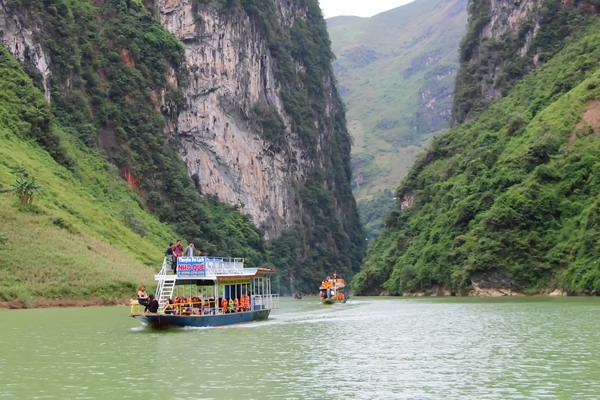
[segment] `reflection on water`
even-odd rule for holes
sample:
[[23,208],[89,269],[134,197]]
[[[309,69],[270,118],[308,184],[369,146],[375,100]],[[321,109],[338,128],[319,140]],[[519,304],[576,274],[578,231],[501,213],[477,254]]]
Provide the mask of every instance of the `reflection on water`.
[[2,331],[0,338],[0,399],[117,399],[511,399],[598,399],[600,391],[600,317],[600,298],[522,298],[500,299],[426,298],[352,298],[347,303],[323,306],[316,297],[300,299],[282,299],[281,309],[275,310],[267,321],[215,328],[190,328],[156,332],[141,327],[138,321],[128,317],[128,307],[1,311],[0,316]]

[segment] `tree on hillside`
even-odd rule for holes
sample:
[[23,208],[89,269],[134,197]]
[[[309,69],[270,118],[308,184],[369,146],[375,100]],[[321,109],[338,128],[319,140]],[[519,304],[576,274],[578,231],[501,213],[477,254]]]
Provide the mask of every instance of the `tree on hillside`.
[[42,190],[43,186],[23,168],[15,168],[14,172],[17,172],[17,177],[11,188],[6,188],[0,189],[1,192],[9,192],[15,195],[23,206],[27,206],[31,205],[35,194],[42,195]]

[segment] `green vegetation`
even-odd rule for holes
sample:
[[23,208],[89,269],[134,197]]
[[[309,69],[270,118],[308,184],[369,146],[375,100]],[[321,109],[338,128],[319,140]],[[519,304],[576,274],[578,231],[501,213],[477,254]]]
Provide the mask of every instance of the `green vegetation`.
[[334,68],[341,96],[347,105],[348,128],[353,138],[352,158],[353,190],[369,238],[379,236],[385,215],[393,204],[393,195],[386,200],[382,196],[408,173],[418,154],[424,150],[432,137],[441,133],[449,126],[452,96],[458,63],[458,46],[465,31],[467,19],[467,0],[417,0],[406,5],[369,18],[347,17],[335,17],[327,20],[335,55]]
[[33,199],[35,194],[41,195],[42,185],[24,169],[16,167],[13,171],[17,173],[17,177],[11,189],[0,189],[0,192],[9,192],[16,196],[22,206],[27,207],[33,204]]
[[386,291],[391,294],[428,291],[443,287],[455,293],[468,292],[475,281],[482,287],[501,288],[528,293],[546,292],[558,289],[573,293],[600,293],[600,267],[598,263],[600,230],[598,223],[600,190],[599,169],[600,149],[598,117],[600,113],[600,71],[596,66],[600,56],[600,23],[596,17],[588,17],[579,38],[569,40],[565,47],[541,67],[514,85],[507,97],[495,103],[475,119],[436,138],[428,151],[421,157],[397,190],[397,198],[412,202],[411,208],[395,209],[386,219],[386,230],[379,240],[370,247],[364,269],[352,280],[353,290],[359,293]]
[[384,229],[384,218],[387,213],[391,212],[396,204],[396,199],[391,190],[387,189],[374,196],[372,200],[365,200],[358,203],[359,212],[361,219],[361,223],[364,227],[366,238],[370,240],[377,238]]
[[[47,126],[53,131],[63,153],[73,160],[69,165],[76,170],[77,174],[55,162],[50,153],[39,146],[31,123],[23,122],[22,115],[34,115],[45,109],[43,96],[4,48],[0,48],[0,74],[4,77],[0,85],[0,186],[4,189],[13,187],[0,196],[0,301],[19,301],[30,307],[40,300],[77,299],[98,299],[109,302],[131,297],[138,282],[151,282],[162,257],[162,250],[166,243],[174,238],[174,233],[139,207],[141,200],[127,188],[114,169],[98,155],[85,150],[76,139],[71,138],[48,116]],[[144,224],[145,230],[143,237],[120,222],[119,215],[123,202],[128,202],[131,215]],[[44,196],[36,196],[36,202],[31,202],[31,196],[42,185]],[[14,192],[18,187],[19,194],[16,198]],[[21,201],[21,188],[25,199]]]

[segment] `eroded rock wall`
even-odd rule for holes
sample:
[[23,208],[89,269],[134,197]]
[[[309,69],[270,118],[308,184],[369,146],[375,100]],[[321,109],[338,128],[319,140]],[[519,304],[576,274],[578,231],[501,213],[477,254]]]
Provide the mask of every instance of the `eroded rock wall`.
[[[227,203],[238,206],[242,212],[250,215],[258,225],[264,228],[268,238],[277,237],[292,224],[298,213],[295,198],[297,182],[303,179],[303,171],[309,167],[293,133],[286,122],[286,145],[279,151],[262,138],[259,129],[251,120],[252,109],[258,103],[267,104],[276,109],[284,121],[288,122],[275,81],[271,56],[266,43],[249,17],[241,11],[232,17],[223,18],[213,6],[194,11],[191,0],[157,0],[156,4],[162,25],[177,36],[185,46],[186,62],[190,75],[189,84],[184,87],[185,107],[179,111],[172,133],[180,143],[179,152],[202,193],[215,196]],[[280,4],[276,9],[283,24],[291,24],[293,18],[302,16],[301,10],[286,8]]]
[[49,64],[50,60],[40,44],[34,40],[34,30],[26,15],[17,15],[13,10],[8,8],[4,0],[0,0],[0,43],[16,58],[24,63],[30,64],[38,70],[41,76],[41,82],[43,86],[45,98],[50,101],[50,90],[48,80],[50,73]]

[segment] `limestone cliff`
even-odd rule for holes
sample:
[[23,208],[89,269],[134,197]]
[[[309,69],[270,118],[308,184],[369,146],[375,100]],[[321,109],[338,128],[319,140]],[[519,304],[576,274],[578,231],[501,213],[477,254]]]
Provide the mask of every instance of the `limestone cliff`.
[[8,8],[4,0],[0,0],[0,43],[16,58],[25,63],[32,65],[41,75],[41,79],[46,99],[50,100],[50,93],[48,85],[48,77],[50,73],[49,62],[49,58],[38,41],[34,39],[34,29],[26,24],[23,16],[18,15],[15,11]]
[[[274,149],[271,143],[260,136],[260,127],[252,123],[251,115],[256,104],[265,103],[275,108],[284,120],[290,120],[283,107],[273,69],[273,61],[266,42],[251,19],[239,11],[234,18],[225,17],[213,6],[195,11],[192,0],[156,0],[156,6],[163,25],[183,42],[187,67],[190,73],[189,84],[184,89],[185,105],[177,114],[170,133],[178,139],[180,154],[203,194],[216,196],[224,202],[238,206],[241,211],[252,216],[256,223],[263,226],[269,237],[276,237],[291,226],[299,214],[298,203],[295,199],[297,189],[311,163],[305,155],[288,123],[285,128],[286,144],[282,149]],[[278,3],[278,18],[285,25],[292,25],[294,18],[305,18],[307,10],[300,8],[292,10]]]
[[[184,44],[186,65],[190,74],[188,84],[183,88],[185,103],[174,120],[171,132],[178,142],[178,150],[196,184],[204,195],[213,195],[252,216],[255,222],[264,229],[268,238],[276,238],[293,226],[303,212],[298,192],[311,169],[316,168],[331,171],[336,168],[335,161],[331,159],[335,144],[334,119],[342,110],[338,99],[331,68],[323,69],[324,77],[306,77],[321,80],[325,94],[324,108],[311,121],[317,140],[312,150],[303,143],[294,127],[298,122],[287,112],[281,92],[283,83],[277,80],[274,64],[284,62],[274,58],[260,19],[255,17],[240,5],[235,5],[224,12],[222,4],[215,2],[205,2],[199,5],[191,0],[156,0],[156,7],[163,26],[177,36]],[[294,2],[275,0],[271,9],[278,24],[274,29],[284,33],[294,28],[296,21],[319,18],[310,2]],[[284,123],[281,127],[284,138],[277,147],[263,136],[263,127],[253,121],[258,106],[272,110]],[[307,67],[302,60],[295,59],[293,64],[296,71],[306,73]],[[329,190],[342,183],[327,179],[323,183]]]
[[461,66],[457,78],[453,111],[453,123],[457,124],[470,119],[493,102],[503,97],[515,82],[536,68],[560,49],[561,43],[576,31],[580,25],[569,22],[573,20],[577,9],[587,12],[591,9],[587,2],[576,2],[557,0],[483,0],[471,2],[469,6],[469,25],[467,33],[461,44],[460,60]]

